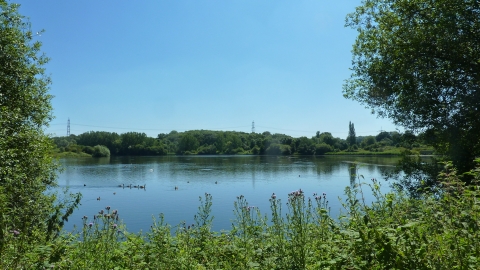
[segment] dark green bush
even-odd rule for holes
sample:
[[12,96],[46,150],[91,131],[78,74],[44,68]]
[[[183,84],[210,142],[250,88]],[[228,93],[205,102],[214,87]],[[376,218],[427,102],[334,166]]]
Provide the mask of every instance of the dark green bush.
[[325,143],[320,143],[322,144],[317,144],[315,150],[315,154],[318,155],[322,155],[328,152],[332,152],[334,151],[333,147]]
[[93,155],[95,151],[94,147],[88,146],[84,146],[82,150],[84,152],[88,154]]
[[91,155],[94,157],[109,157],[110,155],[110,151],[106,146],[100,145],[98,145],[94,147],[94,153]]

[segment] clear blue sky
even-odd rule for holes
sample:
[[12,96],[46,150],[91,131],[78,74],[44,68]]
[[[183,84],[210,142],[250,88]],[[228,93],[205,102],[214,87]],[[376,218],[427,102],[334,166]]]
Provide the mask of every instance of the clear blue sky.
[[353,11],[361,0],[313,1],[254,0],[214,1],[97,1],[20,1],[20,13],[30,18],[33,32],[43,29],[47,31],[38,38],[43,44],[43,51],[52,59],[46,67],[52,78],[51,92],[55,118],[46,132],[59,136],[66,136],[67,118],[71,120],[71,134],[78,134],[93,130],[123,133],[129,131],[143,132],[152,137],[175,130],[184,131],[193,129],[250,131],[254,120],[256,132],[284,133],[295,137],[314,136],[316,131],[330,132],[336,137],[347,138],[349,120],[354,122],[357,136],[376,135],[381,129],[391,131],[397,128],[387,119],[379,119],[357,102],[345,99],[342,94],[342,83],[350,76],[351,50],[356,34],[355,30],[344,27],[346,14]]

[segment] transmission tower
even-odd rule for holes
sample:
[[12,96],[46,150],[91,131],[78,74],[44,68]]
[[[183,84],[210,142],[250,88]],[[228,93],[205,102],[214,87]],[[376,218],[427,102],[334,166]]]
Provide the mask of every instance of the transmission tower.
[[255,133],[255,128],[254,121],[252,121],[252,133]]
[[68,117],[67,128],[67,136],[70,136],[70,120]]

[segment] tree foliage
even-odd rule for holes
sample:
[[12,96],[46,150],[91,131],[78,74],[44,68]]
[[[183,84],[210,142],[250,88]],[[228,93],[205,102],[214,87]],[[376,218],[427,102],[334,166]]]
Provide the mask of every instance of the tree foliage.
[[466,171],[473,167],[473,158],[480,153],[480,68],[480,2],[476,0],[438,0],[434,1],[414,0],[364,0],[354,13],[348,14],[346,25],[358,30],[358,36],[353,46],[352,75],[344,85],[344,97],[356,100],[370,108],[380,117],[387,117],[392,119],[394,123],[415,131],[427,131],[438,151],[449,156],[461,171]]
[[110,155],[110,151],[106,146],[100,145],[95,145],[97,146],[93,147],[93,151],[92,156],[95,157],[109,157]]
[[43,130],[52,118],[50,101],[52,96],[48,94],[50,79],[45,73],[44,65],[48,62],[48,58],[40,51],[41,44],[35,34],[31,30],[30,23],[17,12],[19,5],[9,4],[5,1],[0,0],[0,205],[0,255],[7,248],[16,248],[19,258],[27,252],[28,246],[8,246],[8,240],[11,233],[29,243],[46,241],[58,235],[64,222],[72,212],[72,208],[79,200],[79,196],[72,198],[74,205],[70,205],[68,200],[63,203],[51,189],[56,186],[56,166],[49,154],[52,148],[51,140],[45,135]]
[[347,139],[348,144],[351,146],[355,145],[356,143],[356,135],[354,125],[352,122],[349,122],[349,131]]
[[[295,138],[284,134],[265,132],[261,134],[231,131],[191,130],[184,132],[173,131],[168,134],[162,133],[155,138],[149,137],[144,133],[130,132],[122,134],[100,131],[92,131],[77,135],[71,135],[67,137],[57,137],[51,138],[57,147],[57,152],[73,152],[79,154],[83,152],[90,155],[94,155],[94,146],[103,145],[107,147],[112,155],[134,155],[153,156],[171,154],[193,154],[202,155],[231,154],[276,155],[322,155],[326,153],[343,151],[350,148],[347,140],[336,138],[329,132],[317,133],[310,138],[305,137]],[[374,136],[357,136],[356,141],[364,150],[377,152],[382,150],[384,146],[401,147],[411,149],[413,145],[420,145],[425,135],[418,138],[410,132],[403,134],[395,132],[382,132],[376,136],[386,137],[394,139],[385,139],[377,143]],[[359,146],[352,146],[349,150],[357,150]]]

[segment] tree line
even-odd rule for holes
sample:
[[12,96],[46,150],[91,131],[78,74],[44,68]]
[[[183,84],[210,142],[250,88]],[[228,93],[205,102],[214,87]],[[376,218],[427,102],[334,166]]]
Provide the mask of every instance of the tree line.
[[425,140],[423,136],[417,136],[413,133],[408,131],[401,133],[396,131],[390,132],[382,131],[375,136],[356,136],[352,122],[349,126],[350,131],[347,139],[336,138],[329,132],[318,132],[310,138],[304,136],[296,138],[288,135],[276,133],[272,134],[268,131],[261,133],[251,133],[232,131],[195,130],[182,132],[173,131],[159,134],[156,138],[148,137],[145,133],[135,132],[128,132],[120,134],[114,132],[98,131],[91,131],[76,135],[52,138],[59,152],[82,152],[93,155],[97,146],[106,146],[112,155],[164,155],[171,154],[188,155],[192,154],[205,155],[228,154],[279,155],[321,155],[331,152],[349,151],[353,152],[362,149],[367,151],[380,152],[387,147],[410,149],[423,145]]

